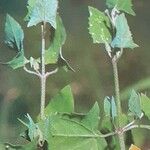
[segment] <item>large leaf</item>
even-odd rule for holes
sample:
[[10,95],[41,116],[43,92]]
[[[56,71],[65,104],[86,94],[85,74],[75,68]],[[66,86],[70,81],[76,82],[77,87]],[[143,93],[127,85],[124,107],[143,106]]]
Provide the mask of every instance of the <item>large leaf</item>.
[[135,15],[135,13],[132,8],[133,4],[132,6],[132,0],[106,0],[106,5],[110,8],[114,8],[115,7],[119,10],[123,11],[129,14]]
[[142,112],[141,108],[140,99],[139,95],[133,90],[132,91],[129,101],[128,105],[130,112],[132,112],[136,117],[141,118]]
[[35,25],[36,25],[41,22],[46,22],[50,23],[52,27],[56,28],[56,17],[58,5],[58,1],[56,0],[29,0],[28,3],[28,13],[26,19],[28,19],[29,23],[28,21],[28,27]]
[[108,17],[102,12],[101,12],[95,8],[91,7],[89,7],[89,11],[90,15],[89,20],[89,32],[91,35],[93,39],[93,42],[96,43],[110,43],[111,41],[111,37],[110,33],[108,29],[109,26],[110,28],[110,23]]
[[6,18],[5,29],[5,43],[12,48],[18,47],[17,48],[17,50],[20,51],[23,49],[23,44],[24,34],[22,29],[18,22],[11,17],[11,16],[7,14]]
[[51,41],[51,44],[49,48],[47,48],[49,49],[45,51],[45,64],[55,64],[58,60],[60,52],[62,46],[65,42],[66,38],[66,32],[63,24],[61,19],[59,15],[57,15],[57,27],[55,31],[54,38],[53,36],[53,41]]
[[22,67],[27,63],[28,63],[28,61],[24,56],[23,44],[24,34],[22,29],[18,22],[11,17],[11,16],[7,14],[6,18],[5,29],[5,43],[12,48],[16,48],[18,52],[18,54],[10,61],[6,63],[4,64],[6,64],[13,68],[14,69],[16,69]]
[[74,102],[72,92],[70,86],[67,86],[65,87],[53,98],[51,100],[47,107],[46,106],[45,111],[46,115],[48,115],[52,113],[61,112],[73,112],[74,110]]
[[48,142],[48,147],[54,150],[85,150],[89,149],[94,150],[102,150],[106,147],[106,143],[105,139],[101,138],[96,138],[97,132],[94,132],[90,130],[85,126],[73,120],[69,119],[62,118],[62,117],[58,115],[53,115],[55,116],[50,116],[44,125],[41,125],[41,128],[44,134],[44,136]]
[[143,111],[145,114],[149,119],[150,121],[150,100],[146,95],[142,94],[140,96],[141,103],[141,107]]
[[122,14],[121,14],[117,17],[115,22],[116,30],[116,35],[111,44],[112,47],[123,48],[129,48],[134,49],[132,48],[138,47],[138,45],[134,43],[133,38],[132,40],[132,35],[128,25],[127,20],[123,12]]
[[98,103],[96,102],[92,108],[82,120],[81,122],[88,127],[93,130],[97,129],[99,124],[100,118],[100,112]]

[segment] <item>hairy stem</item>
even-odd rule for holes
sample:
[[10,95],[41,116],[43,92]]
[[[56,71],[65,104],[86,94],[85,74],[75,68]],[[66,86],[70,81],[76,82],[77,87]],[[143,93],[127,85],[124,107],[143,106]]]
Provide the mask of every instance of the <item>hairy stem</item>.
[[[120,95],[119,80],[118,73],[117,60],[115,56],[114,56],[112,60],[113,70],[114,77],[115,91],[116,100],[117,108],[118,116],[119,118],[122,113],[121,103],[120,99]],[[118,124],[119,126],[119,123]]]
[[[120,95],[119,80],[118,71],[117,62],[118,60],[116,54],[112,59],[113,70],[114,78],[115,89],[115,93],[117,108],[117,112],[118,116],[117,121],[117,127],[118,129],[121,128],[120,122],[121,118],[122,111],[121,104]],[[120,147],[121,150],[125,150],[125,142],[123,133],[121,132],[122,133],[118,133],[118,136]]]
[[41,55],[41,79],[40,77],[41,81],[41,106],[40,113],[42,121],[44,118],[45,120],[44,108],[45,110],[45,99],[46,85],[45,69],[45,29],[46,25],[44,22],[41,26],[41,36],[42,40],[41,38],[42,42]]

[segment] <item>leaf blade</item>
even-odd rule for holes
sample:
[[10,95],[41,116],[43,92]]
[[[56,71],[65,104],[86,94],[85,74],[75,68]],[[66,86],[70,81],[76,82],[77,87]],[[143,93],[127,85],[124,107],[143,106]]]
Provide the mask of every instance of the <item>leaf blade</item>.
[[111,44],[112,47],[115,48],[113,47],[122,48],[130,48],[132,49],[138,47],[138,45],[134,43],[131,32],[128,25],[127,20],[124,14],[124,13],[120,14],[116,19],[115,24],[116,28],[117,32],[116,30],[116,35]]
[[108,26],[110,23],[108,17],[101,12],[97,9],[92,7],[89,7],[89,11],[90,15],[89,20],[89,32],[92,37],[93,41],[93,43],[110,43],[111,41],[111,35],[108,29],[109,26]]
[[[42,0],[36,0],[35,2],[30,0],[28,3],[29,7],[28,5],[28,16],[27,14],[28,21],[28,25],[26,26],[30,27],[36,25],[41,22],[48,22],[52,27],[56,28],[56,17],[58,5],[58,1],[56,0],[46,0],[40,1]],[[48,12],[50,13],[47,13]]]

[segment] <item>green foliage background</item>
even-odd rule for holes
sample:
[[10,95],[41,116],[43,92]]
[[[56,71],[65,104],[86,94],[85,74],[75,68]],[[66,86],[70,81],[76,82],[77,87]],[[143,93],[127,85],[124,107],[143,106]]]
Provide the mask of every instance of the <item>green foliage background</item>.
[[[88,5],[90,5],[98,8],[103,11],[105,7],[105,1],[77,0],[60,0],[59,11],[62,17],[67,33],[67,39],[63,49],[63,54],[65,57],[76,71],[75,73],[67,73],[62,70],[48,80],[47,95],[47,102],[52,97],[63,87],[68,83],[71,83],[75,100],[75,108],[78,112],[82,111],[86,112],[93,104],[97,100],[100,104],[106,95],[110,96],[114,94],[113,82],[113,78],[111,64],[102,46],[92,44],[92,40],[88,32]],[[28,112],[33,118],[38,114],[39,110],[40,95],[39,86],[39,82],[37,78],[27,74],[27,73],[20,69],[15,71],[2,65],[0,67],[0,142],[10,141],[11,142],[16,143],[18,134],[24,129],[22,125],[19,129],[20,124],[17,118],[24,118],[24,115]],[[150,24],[150,10],[149,12],[150,1],[146,0],[134,0],[134,6],[136,13],[136,17],[128,16],[128,19],[132,33],[133,33],[135,42],[141,47],[134,49],[136,50],[125,51],[119,65],[120,81],[123,101],[128,97],[128,91],[133,84],[134,89],[146,92],[148,96],[150,93],[150,69],[149,65],[150,55],[150,45],[149,41],[150,37],[150,32],[149,28]],[[11,50],[3,43],[4,39],[4,25],[6,13],[10,14],[23,26],[25,33],[25,50],[26,56],[39,56],[40,44],[40,30],[34,27],[26,29],[26,23],[22,20],[26,14],[26,0],[0,0],[0,61],[4,62],[9,60],[15,55],[15,51]],[[140,135],[138,141],[145,137],[145,144],[148,143],[148,132],[145,132],[145,135]]]

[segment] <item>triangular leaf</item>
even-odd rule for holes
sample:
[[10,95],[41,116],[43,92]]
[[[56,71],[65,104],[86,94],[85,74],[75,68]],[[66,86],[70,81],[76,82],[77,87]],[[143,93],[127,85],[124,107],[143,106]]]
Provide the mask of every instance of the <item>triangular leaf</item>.
[[111,41],[111,35],[108,29],[110,27],[110,23],[108,18],[104,13],[99,11],[98,9],[91,7],[89,7],[89,11],[90,15],[89,20],[89,32],[91,35],[93,39],[93,42],[96,43],[110,43]]
[[129,48],[134,49],[132,48],[138,47],[138,45],[134,43],[133,38],[132,40],[132,35],[128,25],[127,20],[124,14],[125,13],[120,14],[116,19],[115,23],[116,31],[116,35],[111,44],[112,47],[123,48]]
[[65,43],[66,37],[66,32],[63,24],[61,19],[59,15],[57,15],[57,28],[56,28],[52,43],[48,49],[47,51],[46,49],[45,56],[45,64],[55,64],[58,60],[58,59],[62,45]]
[[106,0],[106,4],[109,8],[113,8],[116,7],[117,9],[125,12],[132,15],[135,15],[135,13],[132,8],[133,4],[132,6],[132,0]]
[[141,107],[143,111],[150,121],[150,100],[146,95],[142,94],[140,96],[141,103]]
[[82,120],[81,122],[88,127],[93,130],[97,129],[98,127],[98,126],[100,119],[100,112],[98,103],[96,102],[92,108],[85,116]]
[[22,67],[27,63],[28,63],[28,61],[24,56],[23,44],[24,34],[22,29],[18,22],[11,17],[11,16],[7,14],[6,18],[5,29],[5,43],[12,48],[17,48],[18,52],[18,54],[10,61],[6,63],[3,63],[8,65],[14,69],[16,69]]
[[140,98],[138,94],[133,90],[130,97],[128,106],[131,113],[132,112],[136,117],[141,118],[142,113],[141,109]]
[[28,14],[26,18],[28,18],[29,22],[28,23],[28,27],[35,25],[36,25],[41,22],[46,22],[50,23],[52,27],[56,28],[56,17],[58,5],[58,1],[56,0],[35,0],[37,1],[33,0],[29,0],[28,5]]
[[64,87],[54,98],[53,97],[47,107],[45,109],[45,113],[46,115],[50,115],[51,113],[62,112],[73,112],[74,110],[74,102],[72,93],[71,88],[70,86],[68,86]]
[[17,48],[17,50],[20,51],[23,49],[23,44],[24,34],[22,29],[18,22],[11,17],[11,16],[7,14],[6,18],[5,29],[5,43],[12,48],[18,47]]
[[66,119],[59,115],[53,115],[55,116],[51,116],[44,121],[46,122],[39,125],[41,125],[40,128],[41,128],[43,133],[44,133],[44,137],[45,137],[48,143],[48,147],[51,149],[56,150],[72,150],[70,149],[77,150],[85,150],[89,149],[94,150],[101,150],[105,148],[106,148],[106,142],[104,138],[96,138],[96,134],[102,134],[97,132],[99,131],[94,132],[88,129],[88,127],[81,124],[80,123],[70,119]]

